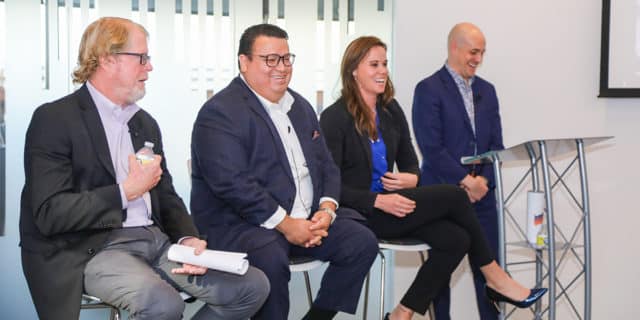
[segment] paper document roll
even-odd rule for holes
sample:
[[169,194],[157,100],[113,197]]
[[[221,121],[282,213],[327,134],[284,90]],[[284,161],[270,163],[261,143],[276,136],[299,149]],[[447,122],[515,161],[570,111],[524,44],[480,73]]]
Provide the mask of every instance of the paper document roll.
[[536,246],[537,238],[541,231],[544,217],[545,195],[543,192],[532,191],[528,191],[527,198],[527,241],[531,244]]
[[247,255],[246,253],[241,253],[224,251],[210,250],[206,250],[198,256],[194,254],[194,248],[187,246],[174,244],[169,248],[168,255],[168,259],[172,261],[183,263],[187,263],[195,265],[202,266],[212,269],[241,275],[245,274],[247,271],[250,263],[245,259]]

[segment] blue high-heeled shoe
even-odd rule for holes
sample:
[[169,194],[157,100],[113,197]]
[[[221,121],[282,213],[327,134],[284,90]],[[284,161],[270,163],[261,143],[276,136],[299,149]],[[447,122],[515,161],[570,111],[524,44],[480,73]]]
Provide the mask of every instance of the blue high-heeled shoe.
[[518,301],[513,300],[505,296],[491,288],[485,285],[485,291],[488,298],[495,304],[499,302],[505,302],[515,306],[519,308],[526,308],[530,306],[539,300],[548,290],[547,288],[534,288],[530,290],[530,295],[526,298],[524,300]]

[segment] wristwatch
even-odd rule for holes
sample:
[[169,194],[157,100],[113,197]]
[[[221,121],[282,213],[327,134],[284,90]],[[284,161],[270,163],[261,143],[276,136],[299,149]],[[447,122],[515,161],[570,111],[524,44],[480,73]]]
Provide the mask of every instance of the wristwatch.
[[319,211],[323,211],[330,215],[331,216],[331,220],[330,225],[331,223],[332,225],[336,218],[336,213],[331,209],[327,207],[323,207],[319,209]]

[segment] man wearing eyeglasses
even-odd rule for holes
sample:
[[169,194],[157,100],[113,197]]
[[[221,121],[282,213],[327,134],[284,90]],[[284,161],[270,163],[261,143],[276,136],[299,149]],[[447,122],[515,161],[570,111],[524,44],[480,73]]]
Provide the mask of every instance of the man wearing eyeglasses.
[[355,211],[345,208],[337,209],[340,190],[340,174],[328,151],[313,108],[302,96],[288,88],[295,56],[289,50],[287,32],[274,25],[262,24],[246,28],[240,40],[238,58],[240,73],[230,84],[204,104],[195,122],[192,135],[192,181],[191,208],[196,224],[202,233],[207,234],[209,248],[248,252],[250,263],[261,269],[269,278],[271,289],[269,297],[254,319],[287,319],[289,308],[289,256],[303,256],[329,262],[316,298],[304,319],[332,319],[338,311],[355,313],[363,281],[377,253],[376,237],[361,223],[362,217]]
[[[195,254],[200,254],[206,247],[206,241],[199,239],[197,230],[180,197],[176,194],[164,158],[159,127],[153,118],[135,103],[145,95],[145,82],[153,68],[147,54],[147,34],[143,27],[129,20],[118,18],[102,18],[88,26],[81,41],[77,68],[74,74],[74,82],[83,84],[78,90],[59,100],[41,106],[34,113],[26,136],[25,157],[25,184],[22,195],[20,225],[23,269],[40,319],[66,320],[79,318],[79,307],[83,291],[111,305],[128,310],[130,319],[181,319],[185,305],[177,290],[184,291],[206,303],[191,319],[246,319],[256,312],[268,296],[269,282],[261,271],[252,267],[243,276],[228,274],[198,266],[168,261],[167,254],[169,246],[176,242],[194,248]],[[155,155],[149,162],[139,163],[133,154],[147,142],[152,142]]]

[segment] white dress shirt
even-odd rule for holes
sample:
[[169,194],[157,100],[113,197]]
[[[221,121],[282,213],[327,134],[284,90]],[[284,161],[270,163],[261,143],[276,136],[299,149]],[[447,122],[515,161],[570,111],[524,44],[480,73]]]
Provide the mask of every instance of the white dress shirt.
[[[247,84],[247,85],[256,96],[267,112],[277,130],[284,147],[294,180],[296,192],[295,198],[290,217],[301,219],[306,219],[310,216],[313,199],[313,186],[310,174],[303,151],[296,132],[287,114],[290,110],[295,100],[287,90],[281,99],[276,103],[270,101],[260,95]],[[286,210],[279,205],[277,209],[271,217],[261,224],[262,227],[269,229],[275,228],[279,223],[283,221],[286,215]],[[338,202],[330,197],[321,197],[320,202],[328,201],[333,202],[337,208]],[[241,74],[241,79],[246,82]]]

